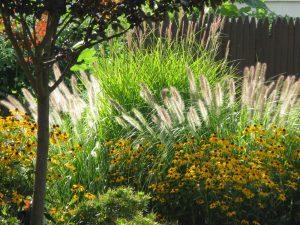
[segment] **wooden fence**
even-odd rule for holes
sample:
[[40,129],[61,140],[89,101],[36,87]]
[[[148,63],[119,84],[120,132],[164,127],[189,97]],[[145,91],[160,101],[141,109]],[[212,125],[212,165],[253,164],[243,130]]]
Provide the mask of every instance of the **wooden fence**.
[[[267,77],[275,77],[280,74],[293,75],[300,77],[300,18],[287,20],[283,18],[278,18],[274,21],[264,20],[258,20],[254,18],[247,18],[239,18],[235,19],[223,18],[223,25],[220,36],[221,44],[219,57],[224,57],[228,52],[228,59],[238,66],[240,72],[243,71],[244,67],[254,65],[257,61],[267,63],[268,67],[267,73]],[[187,15],[179,18],[171,21],[167,19],[158,25],[156,31],[158,35],[175,37],[176,36],[188,36],[191,32],[196,34],[196,41],[203,41],[209,32],[211,26],[215,18],[207,16],[198,18],[194,17],[188,19]],[[150,24],[150,27],[156,26],[154,24]]]
[[300,70],[300,19],[294,20],[292,19],[288,20],[279,18],[270,23],[268,20],[258,20],[246,18],[244,19],[240,18],[236,20],[225,19],[224,26],[222,33],[222,46],[224,46],[228,40],[230,40],[229,49],[229,60],[238,60],[240,69],[246,66],[252,65],[258,61],[267,63],[268,67],[267,74],[268,77],[275,76],[279,74],[297,75],[299,78]]

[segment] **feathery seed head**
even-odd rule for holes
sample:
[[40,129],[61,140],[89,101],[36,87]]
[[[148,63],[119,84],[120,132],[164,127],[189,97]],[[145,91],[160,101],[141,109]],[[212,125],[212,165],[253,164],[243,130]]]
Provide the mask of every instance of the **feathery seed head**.
[[184,110],[185,106],[181,96],[177,89],[175,87],[171,87],[170,89],[171,97],[172,98],[177,102],[179,107],[180,107],[181,110]]
[[143,131],[143,130],[139,122],[127,114],[126,113],[122,113],[122,118],[127,122],[134,128],[141,132]]
[[123,118],[117,116],[115,119],[117,123],[123,127],[123,128],[127,128],[128,127],[126,122],[123,120],[125,119],[121,119]]
[[22,112],[25,113],[26,111],[22,104],[17,99],[11,95],[8,95],[7,98],[8,102],[9,102],[13,105],[15,109],[17,109]]
[[166,128],[168,129],[172,128],[172,121],[170,116],[166,109],[165,109],[162,107],[158,105],[155,105],[155,108],[157,112],[158,117],[161,122],[160,125],[161,123],[162,128]]
[[188,66],[187,68],[187,73],[188,77],[189,85],[190,96],[191,100],[196,100],[198,91],[197,92],[196,80],[195,82],[195,77],[192,71]]
[[146,102],[147,103],[151,106],[152,106],[153,108],[156,103],[155,98],[153,94],[150,90],[147,85],[143,84],[141,84],[141,88],[140,95]]
[[217,108],[218,108],[222,107],[223,103],[223,91],[220,83],[217,83],[215,89],[215,101]]
[[228,87],[229,93],[228,91],[229,99],[229,104],[230,106],[234,105],[235,101],[236,90],[234,89],[236,89],[235,86],[235,82],[233,78],[230,78],[228,81]]
[[190,107],[188,112],[187,113],[187,119],[190,126],[195,133],[196,131],[196,129],[201,126],[201,122],[197,112],[195,108],[194,107]]
[[205,105],[203,101],[199,99],[198,102],[198,104],[199,110],[203,119],[207,124],[208,122],[208,112]]
[[110,103],[113,107],[114,108],[120,113],[125,112],[125,109],[117,102],[111,98],[109,98],[109,101]]
[[212,94],[210,86],[205,76],[201,75],[200,78],[200,87],[202,95],[207,106],[210,106],[212,103]]

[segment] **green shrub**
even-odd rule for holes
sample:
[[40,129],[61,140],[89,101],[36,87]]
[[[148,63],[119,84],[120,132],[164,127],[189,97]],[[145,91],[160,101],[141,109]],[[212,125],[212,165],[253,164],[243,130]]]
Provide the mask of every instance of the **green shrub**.
[[155,216],[152,214],[145,216],[138,214],[132,220],[120,219],[117,220],[116,225],[159,225],[159,223],[155,222]]
[[[224,16],[236,18],[234,17],[243,17],[247,16],[254,17],[259,19],[268,18],[272,19],[276,18],[276,14],[269,9],[265,2],[265,0],[238,0],[234,2],[229,1],[225,2],[214,10],[210,8],[210,12],[214,12],[214,13],[223,15]],[[236,3],[244,4],[244,6],[238,8]]]
[[14,94],[19,93],[20,89],[23,87],[28,85],[28,82],[26,80],[25,75],[22,71],[20,67],[18,65],[16,61],[16,57],[14,53],[13,49],[7,40],[0,33],[0,62],[1,60],[0,69],[0,99],[4,98],[7,94]]
[[92,200],[79,203],[75,216],[70,220],[76,224],[97,225],[101,225],[130,224],[151,225],[158,224],[154,222],[155,217],[152,215],[145,217],[142,216],[147,210],[148,203],[150,199],[150,197],[140,192],[134,193],[132,189],[128,188],[120,187],[122,188],[108,190],[107,193],[103,194]]
[[20,223],[18,219],[14,217],[6,218],[4,218],[0,216],[0,224],[3,225],[19,225]]

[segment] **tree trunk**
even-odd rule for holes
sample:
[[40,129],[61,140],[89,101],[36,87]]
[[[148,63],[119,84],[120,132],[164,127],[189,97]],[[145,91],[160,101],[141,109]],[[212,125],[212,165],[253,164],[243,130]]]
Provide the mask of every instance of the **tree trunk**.
[[39,84],[43,87],[41,91],[38,91],[38,138],[37,153],[35,175],[35,180],[33,200],[33,205],[31,215],[31,225],[44,225],[44,210],[46,191],[47,162],[48,158],[49,142],[49,94],[47,78],[48,74],[44,74],[40,78],[44,81]]

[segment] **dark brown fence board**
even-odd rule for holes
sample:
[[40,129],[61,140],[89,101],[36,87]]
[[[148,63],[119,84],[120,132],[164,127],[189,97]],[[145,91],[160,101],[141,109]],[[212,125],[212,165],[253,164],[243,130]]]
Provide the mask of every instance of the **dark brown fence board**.
[[221,38],[220,48],[218,56],[218,59],[220,59],[225,56],[227,49],[227,45],[230,39],[229,38],[229,34],[231,27],[231,23],[229,22],[229,18],[223,18],[223,28],[220,33],[220,40]]
[[289,35],[288,31],[289,31],[288,27],[288,23],[286,19],[284,19],[281,26],[282,34],[282,38],[281,42],[282,44],[281,53],[282,51],[281,60],[281,64],[280,73],[284,73],[287,74],[288,63],[287,58],[288,60],[288,51]]
[[293,74],[294,72],[294,38],[295,33],[294,30],[294,22],[292,18],[289,20],[288,27],[288,47],[287,52],[288,50],[287,63],[287,73],[289,74]]
[[165,18],[162,22],[161,26],[161,30],[160,33],[161,31],[161,36],[163,37],[167,37],[167,34],[170,21],[168,18]]
[[255,48],[256,48],[255,44],[256,36],[256,23],[255,18],[251,18],[249,29],[249,47],[248,58],[246,58],[247,63],[245,64],[248,66],[255,64],[256,60]]
[[183,15],[181,22],[181,28],[182,26],[181,32],[182,30],[181,34],[181,38],[185,38],[187,34],[188,26],[188,19],[186,15]]
[[[283,39],[282,20],[283,19],[279,18],[275,21],[275,27],[274,31],[275,37],[274,35],[275,41],[274,43],[273,41],[273,60],[275,65],[274,66],[274,71],[272,74],[276,75],[275,76],[281,73],[282,59],[282,51]],[[275,45],[276,43],[277,47],[275,49]]]
[[262,61],[260,60],[267,58],[265,57],[264,46],[267,42],[268,37],[264,31],[264,25],[263,20],[259,20],[257,23],[257,27],[255,35],[255,50],[256,56],[255,60],[258,61]]
[[234,61],[235,58],[236,60],[236,49],[238,46],[236,41],[237,25],[237,24],[235,20],[236,19],[232,19],[231,29],[230,32],[229,36],[230,42],[229,59],[233,61]]
[[242,36],[241,40],[242,42],[241,48],[240,50],[241,54],[240,56],[242,60],[241,65],[242,68],[246,66],[249,66],[247,60],[248,62],[247,58],[248,60],[250,56],[249,54],[250,42],[250,36],[249,38],[250,32],[250,22],[248,17],[246,17],[243,23],[243,31],[240,35]]
[[195,27],[195,40],[198,44],[200,42],[201,38],[201,31],[202,27],[201,24],[200,17],[196,20]]
[[300,18],[298,18],[295,23],[295,37],[294,54],[294,72],[299,74],[300,70]]

